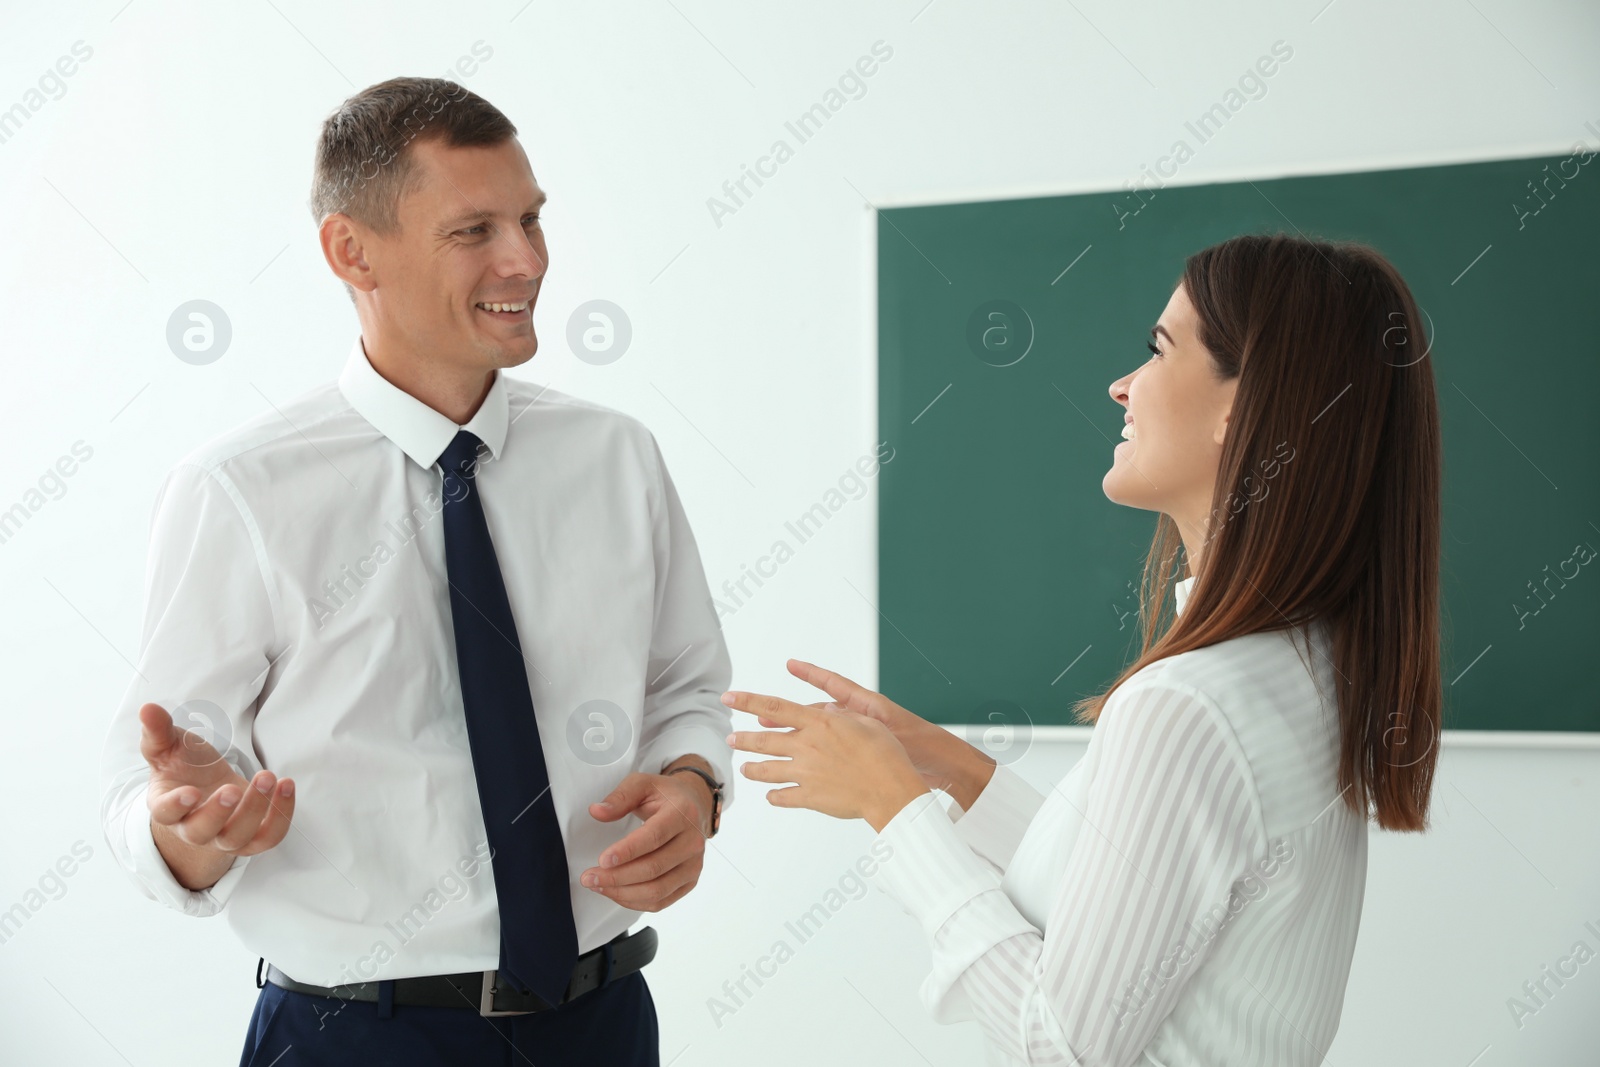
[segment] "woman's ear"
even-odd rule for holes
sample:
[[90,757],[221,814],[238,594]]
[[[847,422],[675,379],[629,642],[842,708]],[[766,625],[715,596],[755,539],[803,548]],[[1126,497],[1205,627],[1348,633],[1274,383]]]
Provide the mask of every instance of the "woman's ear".
[[1225,442],[1227,429],[1231,415],[1231,409],[1237,388],[1238,379],[1234,378],[1225,384],[1226,398],[1226,406],[1222,412],[1213,435],[1214,442],[1220,446]]

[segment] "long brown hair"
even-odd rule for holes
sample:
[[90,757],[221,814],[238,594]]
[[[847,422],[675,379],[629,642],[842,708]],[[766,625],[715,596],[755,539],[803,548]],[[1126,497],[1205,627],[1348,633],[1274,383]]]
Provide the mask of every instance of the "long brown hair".
[[1175,521],[1162,513],[1145,563],[1141,589],[1142,650],[1106,691],[1075,704],[1078,721],[1095,722],[1111,693],[1138,670],[1160,659],[1250,633],[1302,627],[1318,619],[1328,628],[1341,725],[1338,782],[1346,805],[1388,830],[1426,830],[1442,717],[1438,572],[1440,544],[1442,451],[1430,345],[1431,332],[1401,275],[1379,252],[1365,245],[1278,234],[1238,236],[1189,256],[1179,282],[1197,312],[1200,338],[1220,380],[1238,380],[1217,474],[1198,578],[1180,616],[1167,611],[1182,543]]

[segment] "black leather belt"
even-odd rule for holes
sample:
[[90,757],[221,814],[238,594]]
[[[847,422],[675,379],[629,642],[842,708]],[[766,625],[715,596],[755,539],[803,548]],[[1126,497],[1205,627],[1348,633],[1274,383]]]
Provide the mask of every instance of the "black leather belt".
[[[393,983],[393,1004],[398,1005],[474,1008],[485,1017],[520,1015],[549,1010],[553,1007],[532,992],[525,994],[498,981],[496,970],[395,979]],[[652,927],[644,927],[635,934],[624,933],[605,945],[578,957],[562,1005],[641,969],[655,957],[658,936]],[[379,1001],[379,981],[324,987],[295,981],[272,965],[266,964],[266,980],[287,990],[318,996],[375,1003]],[[257,987],[262,988],[262,960],[258,966]]]

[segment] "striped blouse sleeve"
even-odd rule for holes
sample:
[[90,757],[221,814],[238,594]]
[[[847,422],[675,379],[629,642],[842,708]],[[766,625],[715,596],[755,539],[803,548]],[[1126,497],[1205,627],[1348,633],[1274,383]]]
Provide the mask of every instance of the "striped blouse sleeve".
[[978,856],[989,861],[999,874],[1005,871],[1028,825],[1044,802],[1044,797],[1006,765],[1000,763],[970,809],[963,809],[959,803],[952,803],[949,814],[958,835]]
[[873,881],[920,923],[932,942],[932,970],[921,987],[922,1001],[940,1023],[976,1019],[991,1047],[1018,1063],[1121,1067],[1135,1063],[1189,979],[1209,956],[1219,915],[1225,914],[1237,880],[1268,850],[1259,803],[1246,759],[1226,719],[1207,696],[1179,682],[1130,682],[1111,696],[1091,740],[1096,760],[1078,815],[1082,822],[1068,849],[1043,932],[1023,917],[1001,887],[1001,877],[961,839],[930,793],[896,814],[879,835],[892,849]]

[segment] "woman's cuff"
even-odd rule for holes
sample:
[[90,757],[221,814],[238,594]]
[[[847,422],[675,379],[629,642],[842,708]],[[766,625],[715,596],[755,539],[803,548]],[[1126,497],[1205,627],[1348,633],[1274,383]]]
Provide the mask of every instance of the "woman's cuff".
[[909,802],[886,824],[876,838],[872,852],[882,859],[870,880],[919,922],[930,939],[952,914],[977,895],[1000,887],[1000,877],[957,836],[954,826],[932,791]]
[[1007,868],[1028,826],[1044,802],[1045,797],[1004,764],[997,764],[989,780],[969,811],[954,802],[949,816],[958,836],[968,847],[993,863],[1003,871]]

